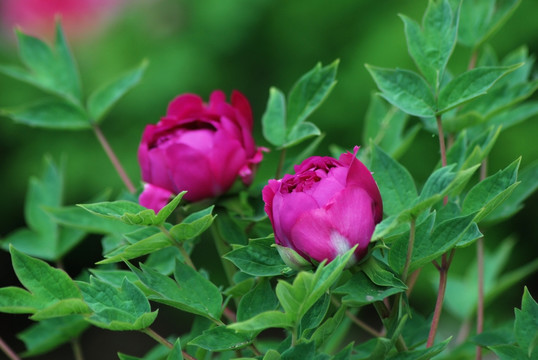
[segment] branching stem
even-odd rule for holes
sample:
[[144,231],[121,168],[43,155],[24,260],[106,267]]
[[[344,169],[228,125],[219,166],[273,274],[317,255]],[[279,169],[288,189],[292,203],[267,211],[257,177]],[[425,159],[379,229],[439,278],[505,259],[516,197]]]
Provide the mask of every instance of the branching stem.
[[160,225],[159,228],[168,238],[179,250],[185,261],[185,263],[193,269],[196,270],[196,268],[189,255],[181,243],[177,241],[163,225]]
[[[173,349],[174,345],[171,343],[166,339],[150,328],[148,326],[148,328],[141,330],[139,330],[152,338],[161,344],[170,349]],[[196,360],[196,359],[186,352],[182,350],[182,354],[185,359],[190,360]]]
[[[382,337],[384,334],[376,330],[361,320],[350,311],[346,309],[345,313],[348,318],[360,328],[365,331],[371,335],[375,337]],[[331,296],[331,300],[333,304],[337,307],[341,307],[343,305],[333,296]]]

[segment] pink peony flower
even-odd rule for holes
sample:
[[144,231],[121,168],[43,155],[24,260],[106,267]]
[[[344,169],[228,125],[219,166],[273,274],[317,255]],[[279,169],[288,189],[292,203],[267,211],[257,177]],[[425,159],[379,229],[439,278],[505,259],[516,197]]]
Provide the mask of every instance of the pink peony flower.
[[[349,153],[342,154],[338,160],[330,157],[311,156],[295,168],[295,175],[286,175],[280,180],[270,180],[262,191],[265,208],[273,227],[277,245],[291,249],[307,260],[313,259],[319,262],[325,259],[330,261],[359,244],[351,261],[355,262],[364,256],[375,227],[382,219],[382,199],[378,188],[369,170],[355,157],[359,147],[355,147],[353,154]],[[281,252],[284,262],[294,257]]]
[[264,148],[256,147],[252,134],[253,123],[251,109],[248,101],[240,92],[234,91],[231,97],[231,104],[226,102],[225,94],[221,91],[215,91],[211,94],[209,103],[205,105],[199,96],[192,94],[180,95],[169,104],[167,114],[155,125],[146,125],[138,152],[138,157],[142,172],[142,179],[147,183],[139,199],[141,205],[159,211],[166,203],[172,195],[187,189],[186,200],[195,201],[218,196],[229,190],[238,176],[245,185],[249,185],[252,181],[257,164],[261,161]]
[[20,26],[25,33],[40,37],[46,37],[51,38],[54,33],[55,21],[58,16],[61,19],[63,27],[69,36],[80,36],[100,27],[101,22],[113,14],[123,0],[2,0],[0,3],[0,12],[1,22],[5,29],[10,31],[15,26]]

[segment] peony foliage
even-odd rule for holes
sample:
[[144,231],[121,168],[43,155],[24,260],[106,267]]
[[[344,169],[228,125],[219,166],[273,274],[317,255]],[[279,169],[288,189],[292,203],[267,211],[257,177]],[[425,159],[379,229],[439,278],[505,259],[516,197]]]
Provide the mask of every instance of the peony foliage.
[[[497,172],[487,173],[487,159],[501,132],[538,112],[528,100],[538,86],[531,78],[532,57],[520,47],[499,61],[484,44],[514,10],[518,1],[466,1],[430,0],[421,23],[401,14],[409,54],[417,69],[388,68],[365,65],[380,93],[372,95],[366,116],[361,147],[350,149],[334,143],[330,157],[318,148],[325,134],[310,118],[335,89],[339,62],[318,64],[295,82],[288,94],[271,86],[264,115],[254,117],[248,97],[256,95],[233,91],[228,101],[224,92],[216,89],[207,99],[189,92],[171,99],[161,119],[149,119],[140,136],[137,155],[143,182],[134,185],[109,146],[100,125],[114,105],[142,79],[149,64],[147,60],[86,96],[61,26],[57,25],[54,46],[17,29],[21,65],[0,65],[0,73],[35,86],[48,95],[39,102],[1,110],[1,114],[20,124],[51,129],[94,131],[128,190],[112,197],[107,191],[74,205],[64,203],[65,164],[46,157],[42,174],[30,179],[24,210],[25,226],[0,239],[0,247],[11,254],[12,266],[20,284],[0,288],[0,312],[28,317],[36,322],[17,335],[26,347],[18,356],[6,345],[1,348],[12,359],[45,354],[80,337],[90,327],[116,332],[138,331],[155,339],[155,348],[146,354],[118,354],[118,359],[385,359],[474,358],[490,352],[502,359],[534,359],[538,354],[538,306],[529,289],[520,283],[538,270],[538,261],[505,267],[515,242],[508,238],[496,252],[484,252],[488,226],[513,216],[536,189],[537,163],[521,169],[521,158],[513,159]],[[440,142],[431,151],[440,153],[439,163],[422,181],[399,161],[420,131],[432,132]],[[99,237],[103,257],[80,274],[63,270],[61,264],[75,247]],[[514,318],[501,326],[482,326],[494,322],[484,305],[493,304],[504,290],[524,293]],[[475,246],[479,254],[463,274],[448,271],[459,249]],[[458,335],[437,330],[447,313],[463,324],[478,324],[477,330]],[[450,59],[461,45],[473,49],[468,69],[452,73]],[[174,312],[189,324],[159,335],[156,330],[158,321]],[[416,297],[415,282],[437,289],[437,304],[423,304]],[[268,177],[262,170],[265,151],[279,154],[280,160]],[[472,17],[483,13],[492,15],[474,27]],[[422,270],[435,276],[419,276]]]

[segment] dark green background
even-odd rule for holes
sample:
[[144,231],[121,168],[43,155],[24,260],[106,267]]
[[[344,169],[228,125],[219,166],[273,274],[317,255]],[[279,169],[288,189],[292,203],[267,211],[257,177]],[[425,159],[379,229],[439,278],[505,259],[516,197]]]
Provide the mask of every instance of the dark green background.
[[[383,0],[379,1],[339,0],[330,2],[319,0],[272,1],[266,0],[163,0],[130,3],[124,7],[117,18],[97,35],[74,42],[72,47],[78,62],[86,94],[103,82],[146,59],[151,62],[141,84],[120,101],[103,124],[103,129],[132,179],[141,184],[136,152],[144,125],[159,121],[172,97],[185,92],[194,92],[207,99],[212,90],[221,89],[229,94],[234,88],[243,92],[252,104],[255,122],[255,134],[258,144],[267,146],[261,136],[261,121],[270,85],[287,92],[295,81],[319,61],[326,65],[339,57],[338,83],[331,95],[311,119],[327,134],[318,154],[328,154],[328,146],[335,143],[349,149],[362,143],[363,120],[371,93],[375,91],[375,85],[364,67],[365,63],[386,67],[415,68],[406,50],[403,24],[396,14],[403,13],[419,21],[426,6],[426,1]],[[84,202],[104,188],[112,188],[116,194],[122,189],[122,185],[92,132],[61,132],[16,125],[6,118],[0,118],[0,188],[1,208],[0,237],[23,225],[23,204],[28,178],[41,172],[43,155],[49,153],[58,161],[62,154],[67,155],[65,204]],[[509,221],[484,231],[486,235],[486,247],[492,249],[512,233],[518,241],[508,267],[512,269],[536,257],[538,198],[535,194],[527,201],[525,209]],[[526,43],[531,54],[538,54],[538,1],[524,0],[515,14],[490,40],[500,57]],[[538,117],[501,134],[490,157],[490,174],[506,166],[522,154],[522,168],[538,158]],[[117,350],[138,356],[153,343],[143,335],[119,334],[93,329],[81,338],[89,359],[113,359]],[[423,182],[439,159],[437,137],[422,130],[411,148],[400,160],[411,171],[418,183]],[[0,107],[20,105],[42,97],[41,93],[0,74]],[[88,239],[65,260],[67,270],[74,276],[83,267],[99,259],[100,243],[97,237]],[[523,286],[516,286],[487,308],[486,321],[513,317],[513,306],[519,306]],[[433,309],[436,278],[435,273],[426,271],[419,283],[415,304],[427,316]],[[2,336],[21,351],[22,344],[12,336],[27,324],[25,315],[2,315],[0,319]],[[12,35],[4,33],[0,41],[0,63],[17,63],[16,48]],[[7,252],[0,254],[0,286],[17,285]],[[470,55],[470,49],[457,47],[449,67],[454,73],[464,70]],[[274,152],[266,155],[256,181],[263,182],[273,174],[278,154]],[[474,246],[457,252],[453,272],[462,272],[474,256]],[[448,317],[441,323],[443,335],[451,334],[459,325],[452,326]],[[159,323],[166,335],[178,327],[173,320]],[[71,357],[69,348],[42,359]],[[203,262],[208,249],[198,248],[194,259]],[[161,308],[162,318],[176,319]],[[530,285],[536,296],[536,286]]]

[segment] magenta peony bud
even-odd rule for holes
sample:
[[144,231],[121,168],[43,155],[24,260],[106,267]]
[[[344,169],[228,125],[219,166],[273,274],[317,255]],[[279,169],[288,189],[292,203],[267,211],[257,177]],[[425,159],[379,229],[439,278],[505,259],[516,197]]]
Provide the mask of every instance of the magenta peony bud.
[[369,170],[355,157],[359,147],[355,147],[354,154],[348,153],[342,154],[338,160],[330,157],[311,156],[295,168],[296,175],[286,175],[280,180],[270,180],[262,191],[265,208],[274,229],[275,240],[278,245],[291,248],[307,260],[313,259],[320,262],[326,259],[330,262],[337,256],[342,254],[359,244],[351,261],[355,262],[364,256],[375,227],[382,219],[382,199],[378,188]]
[[139,199],[141,205],[158,211],[165,206],[171,195],[187,190],[184,199],[192,202],[221,195],[230,189],[238,175],[246,186],[252,182],[256,166],[261,161],[264,148],[256,147],[252,134],[253,123],[251,109],[248,101],[240,92],[234,91],[231,97],[231,104],[227,103],[225,95],[222,91],[215,91],[211,94],[209,103],[205,105],[199,96],[192,94],[186,94],[176,97],[169,105],[167,113],[156,125],[148,125],[144,130],[138,152],[138,157],[141,168],[143,181],[147,183]]

